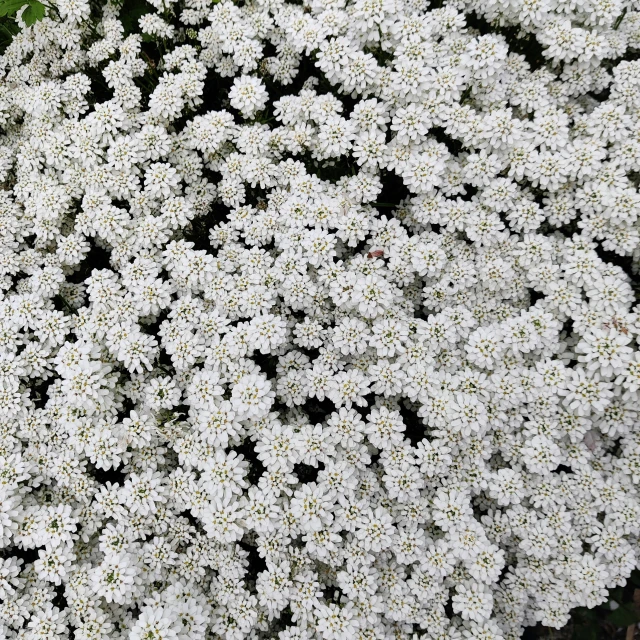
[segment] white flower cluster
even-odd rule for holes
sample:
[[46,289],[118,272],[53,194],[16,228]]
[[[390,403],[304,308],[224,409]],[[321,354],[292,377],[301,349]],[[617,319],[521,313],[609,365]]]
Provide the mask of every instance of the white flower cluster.
[[640,529],[640,313],[634,311],[634,266],[640,257],[640,6],[636,0],[461,0],[430,7],[428,0],[153,0],[135,23],[115,1],[55,0],[56,13],[21,30],[0,57],[0,520],[0,639],[5,640],[237,640],[266,638],[284,640],[516,640],[528,625],[564,626],[574,606],[595,607],[637,567]]

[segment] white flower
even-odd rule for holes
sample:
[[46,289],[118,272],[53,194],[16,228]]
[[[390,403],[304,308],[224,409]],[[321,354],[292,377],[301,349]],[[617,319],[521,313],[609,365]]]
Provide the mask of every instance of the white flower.
[[465,347],[469,358],[473,363],[481,367],[492,368],[499,362],[504,347],[502,345],[502,336],[498,328],[480,328],[472,332]]
[[304,529],[310,531],[318,531],[325,525],[331,524],[333,517],[330,511],[330,497],[325,493],[321,487],[314,484],[305,484],[300,490],[295,492],[291,502],[291,511]]
[[390,411],[384,406],[379,409],[373,409],[368,417],[368,422],[366,423],[365,432],[371,444],[380,449],[385,449],[402,441],[402,434],[405,427],[398,411]]
[[176,631],[178,627],[175,614],[172,612],[171,608],[159,606],[145,606],[142,611],[131,630],[131,636],[132,640],[141,640],[152,637],[161,640],[174,640],[179,637]]
[[[261,636],[283,640],[344,640],[411,635],[419,626],[432,638],[503,640],[520,637],[526,625],[564,626],[576,607],[594,608],[626,583],[637,563],[640,465],[640,310],[635,306],[640,245],[640,62],[640,10],[633,3],[611,0],[553,4],[545,0],[446,3],[400,0],[218,2],[155,0],[133,22],[112,3],[61,0],[40,19],[33,6],[18,10],[16,32],[0,55],[0,543],[0,635],[85,640],[200,640],[208,633],[230,640]],[[520,54],[522,33],[539,47],[535,61]]]
[[135,590],[135,579],[139,570],[133,557],[124,551],[118,554],[108,556],[97,566],[91,571],[92,587],[97,596],[104,597],[107,602],[113,602],[122,604],[130,600]]
[[242,418],[258,418],[262,417],[268,413],[272,405],[275,394],[271,389],[271,384],[264,376],[253,374],[241,377],[232,389],[231,400],[234,411]]
[[622,374],[633,352],[631,348],[627,346],[631,341],[629,337],[613,329],[607,331],[600,329],[595,329],[585,334],[583,340],[577,345],[576,350],[584,355],[579,356],[579,361],[586,362],[588,370],[599,370],[605,376],[618,375]]
[[441,528],[446,531],[456,527],[460,527],[467,521],[471,514],[471,510],[469,502],[469,498],[466,493],[451,489],[453,490],[440,490],[433,499],[433,514],[434,522]]
[[593,411],[602,412],[610,402],[610,399],[613,395],[609,384],[600,381],[600,377],[598,373],[588,375],[583,368],[573,370],[571,379],[567,383],[567,387],[566,391],[561,391],[561,395],[565,395],[564,404],[568,406],[570,410],[578,415],[588,415]]
[[245,119],[253,118],[257,111],[261,111],[267,103],[268,95],[264,85],[257,77],[244,75],[235,79],[232,87],[229,93],[229,99],[232,106],[240,111]]
[[488,618],[491,612],[493,605],[493,597],[479,585],[475,585],[468,587],[462,584],[456,586],[456,593],[452,599],[453,610],[465,620],[472,620],[477,622],[481,622]]
[[357,353],[364,353],[368,347],[369,329],[367,324],[358,318],[346,317],[334,328],[332,338],[334,346],[338,349],[345,355]]
[[334,403],[338,407],[343,405],[350,408],[354,403],[359,406],[366,406],[368,402],[364,399],[369,390],[369,382],[367,377],[364,373],[357,369],[351,369],[347,371],[338,371],[329,382],[327,395]]
[[165,489],[162,484],[162,475],[149,469],[139,476],[133,472],[122,488],[120,493],[122,502],[134,513],[138,512],[143,515],[154,512],[157,508],[157,503],[167,502],[164,494]]
[[206,492],[213,498],[219,496],[223,497],[242,493],[242,489],[248,486],[244,478],[247,470],[248,464],[242,457],[233,452],[226,456],[222,450],[218,450],[214,457],[202,462],[203,472],[201,476],[201,483]]

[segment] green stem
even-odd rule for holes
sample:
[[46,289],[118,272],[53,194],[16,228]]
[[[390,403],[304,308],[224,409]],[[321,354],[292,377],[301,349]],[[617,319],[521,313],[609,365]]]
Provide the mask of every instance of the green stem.
[[619,27],[621,23],[627,12],[627,7],[625,7],[620,15],[616,20],[613,26],[613,30],[617,30]]
[[59,11],[56,6],[45,2],[41,2],[45,7],[51,10],[55,13],[59,20],[61,20],[62,19],[60,14]]

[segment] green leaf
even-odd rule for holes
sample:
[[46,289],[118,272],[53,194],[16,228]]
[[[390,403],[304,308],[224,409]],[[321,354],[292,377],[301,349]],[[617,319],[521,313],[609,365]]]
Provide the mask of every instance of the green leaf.
[[126,35],[136,31],[138,27],[138,21],[140,17],[150,12],[151,8],[149,4],[143,0],[124,0],[124,1],[120,10],[120,19],[125,30]]
[[0,16],[8,16],[14,14],[26,4],[28,0],[3,0],[0,4]]
[[627,7],[625,7],[622,12],[618,17],[615,22],[613,26],[613,30],[617,30],[619,27],[627,12]]
[[9,20],[0,20],[0,54],[3,54],[7,47],[10,45],[13,38],[19,32],[19,28],[15,21]]
[[625,603],[617,609],[607,616],[607,621],[618,627],[627,627],[635,624],[640,621],[640,614],[632,603]]
[[598,640],[598,628],[596,624],[589,625],[583,624],[581,625],[576,625],[573,630],[572,640]]
[[29,0],[29,5],[22,14],[22,18],[27,26],[31,26],[44,17],[45,13],[45,7],[42,3],[37,0]]

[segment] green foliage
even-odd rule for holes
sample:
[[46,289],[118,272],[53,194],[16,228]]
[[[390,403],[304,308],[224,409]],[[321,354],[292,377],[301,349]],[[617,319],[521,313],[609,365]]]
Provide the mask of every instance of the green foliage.
[[125,34],[128,35],[136,31],[138,26],[138,22],[141,17],[151,11],[150,5],[144,0],[124,0],[121,7],[119,16],[125,31]]
[[[553,629],[539,625],[525,629],[523,640],[626,640],[628,629],[640,622],[640,571],[634,570],[625,586],[616,588],[610,591],[608,601],[591,609],[584,607],[579,607],[571,611],[571,619],[566,626],[558,630]],[[636,637],[640,636],[637,632]]]
[[0,16],[9,16],[14,14],[18,12],[21,7],[28,3],[24,0],[2,0],[0,3]]
[[0,0],[0,17],[11,16],[17,13],[20,9],[26,5],[26,9],[22,15],[24,22],[29,26],[42,19],[45,14],[45,5],[38,0]]
[[607,621],[617,627],[627,627],[640,622],[640,613],[633,603],[624,603],[610,614],[607,617]]
[[45,7],[42,3],[37,0],[29,0],[28,5],[22,15],[23,20],[28,27],[32,25],[43,18],[45,14]]

